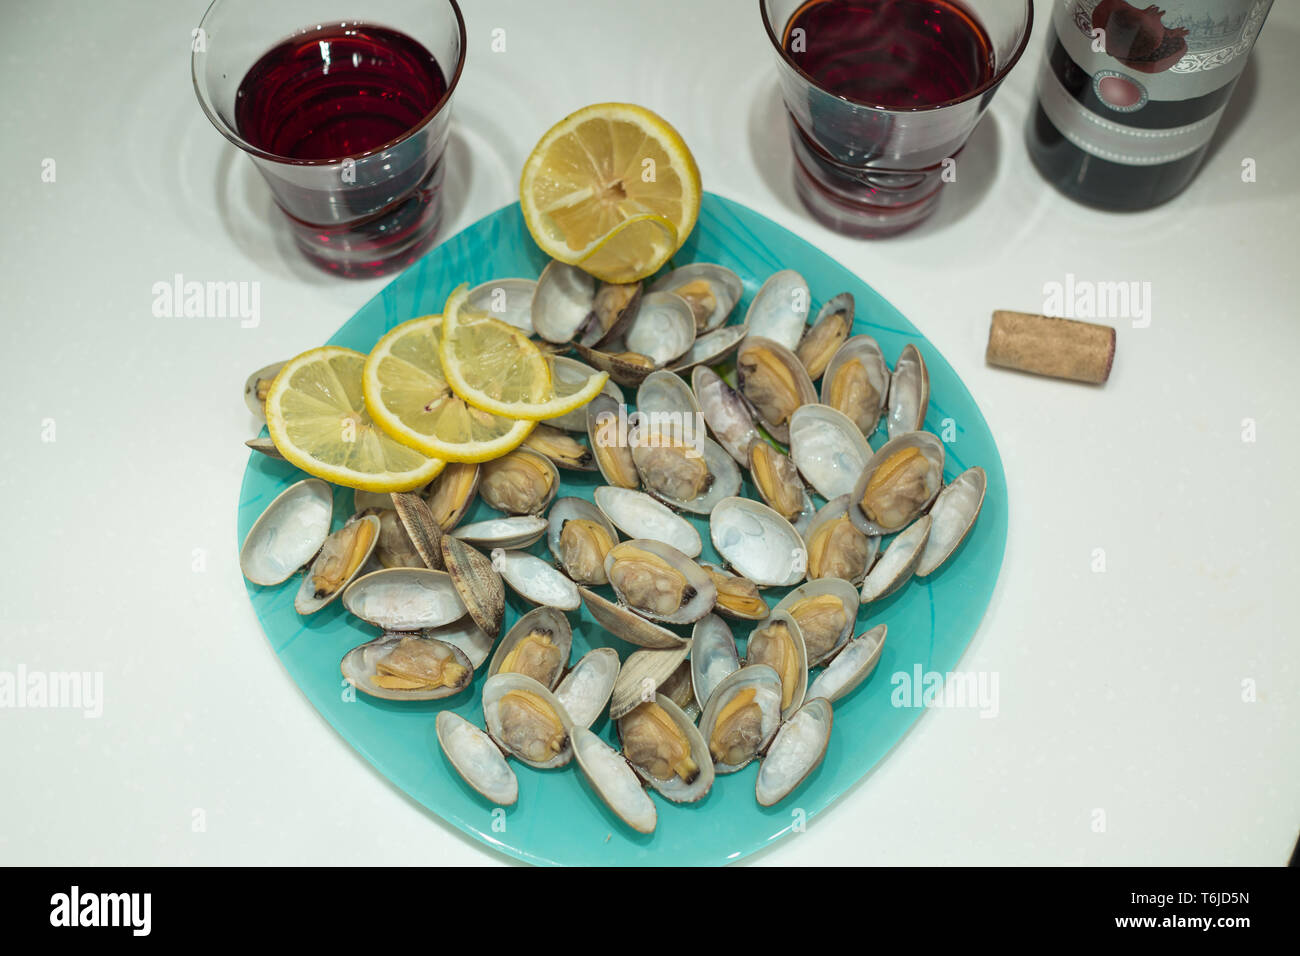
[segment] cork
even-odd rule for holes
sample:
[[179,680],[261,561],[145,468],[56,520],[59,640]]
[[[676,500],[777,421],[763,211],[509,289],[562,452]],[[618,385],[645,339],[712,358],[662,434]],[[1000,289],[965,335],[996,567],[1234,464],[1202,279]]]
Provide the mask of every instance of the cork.
[[1105,383],[1110,373],[1116,348],[1116,333],[1113,327],[1093,323],[997,309],[993,314],[986,354],[987,364],[1053,377],[1095,384]]

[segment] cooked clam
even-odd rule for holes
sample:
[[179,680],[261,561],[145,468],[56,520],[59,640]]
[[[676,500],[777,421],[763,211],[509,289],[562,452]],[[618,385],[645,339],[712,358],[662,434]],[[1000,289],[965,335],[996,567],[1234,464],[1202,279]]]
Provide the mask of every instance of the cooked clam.
[[814,514],[814,506],[793,460],[775,449],[769,442],[759,440],[751,444],[749,464],[751,479],[763,500],[775,511],[802,533]]
[[579,331],[578,339],[583,345],[599,347],[605,340],[619,331],[623,325],[634,318],[639,308],[643,291],[641,283],[616,284],[601,282],[597,288],[593,299],[591,316]]
[[686,439],[681,431],[638,427],[633,434],[633,459],[645,490],[674,507],[699,514],[708,514],[718,501],[739,493],[741,485],[741,474],[735,463],[721,447],[703,434],[703,428]]
[[782,685],[782,719],[786,718],[804,702],[808,679],[808,656],[800,627],[788,612],[774,611],[766,624],[751,632],[746,649],[745,665],[762,664],[769,666],[780,676]]
[[875,339],[867,335],[857,335],[847,340],[833,356],[824,374],[821,389],[821,402],[843,413],[868,437],[876,431],[889,387],[890,373],[881,350]]
[[571,651],[572,633],[567,617],[562,613],[550,607],[538,607],[522,616],[502,639],[491,659],[487,673],[489,677],[499,673],[518,673],[527,675],[551,690],[555,689],[568,663]]
[[687,302],[695,319],[697,331],[703,334],[724,325],[732,310],[743,294],[743,285],[738,275],[730,269],[709,263],[693,263],[673,270],[655,281],[650,290],[675,293]]
[[599,586],[608,583],[604,570],[605,557],[618,540],[617,531],[592,503],[577,497],[564,497],[556,500],[549,512],[547,542],[550,550],[568,576],[577,583],[588,586]]
[[514,515],[539,514],[549,505],[558,490],[560,479],[554,464],[546,457],[533,451],[521,448],[482,465],[479,492],[484,501],[497,510]]
[[777,342],[751,334],[741,345],[737,355],[737,371],[739,390],[755,409],[767,429],[777,441],[785,442],[789,439],[788,424],[791,416],[798,407],[816,401],[816,393],[804,367],[793,353]]
[[275,378],[286,363],[280,362],[265,367],[251,374],[245,382],[244,391],[244,399],[249,410],[262,422],[266,422],[265,407],[266,397]]
[[749,466],[748,450],[751,444],[760,438],[748,403],[710,368],[698,365],[692,372],[692,387],[698,404],[709,428],[720,444],[739,464]]
[[480,475],[479,464],[454,462],[448,464],[429,486],[425,499],[433,519],[443,532],[450,531],[458,525],[476,498]]
[[628,440],[626,416],[620,414],[620,404],[602,393],[592,400],[587,407],[588,434],[591,449],[596,465],[609,485],[629,489],[639,488],[639,479]]
[[674,702],[659,693],[653,701],[643,702],[619,720],[617,724],[624,755],[641,776],[665,797],[675,802],[693,802],[703,798],[712,786],[714,772],[706,744],[699,731]]
[[880,537],[868,535],[855,526],[849,516],[851,495],[842,495],[828,502],[815,516],[804,533],[807,546],[807,575],[809,579],[839,578],[859,585],[878,554]]
[[407,634],[386,634],[348,652],[340,664],[342,676],[353,686],[370,696],[393,700],[427,700],[440,699],[460,692],[468,686],[473,676],[473,668],[461,650],[439,640]]
[[822,376],[835,353],[847,339],[853,323],[854,301],[852,294],[847,292],[838,294],[826,302],[816,317],[812,326],[805,332],[796,349],[796,354],[814,382]]
[[735,772],[745,766],[763,751],[780,725],[782,692],[780,676],[767,665],[747,665],[731,673],[718,684],[707,700],[700,722],[701,733],[707,741],[711,758],[717,773],[724,774]]
[[483,685],[483,709],[488,732],[493,740],[511,755],[537,769],[551,769],[566,765],[572,756],[569,734],[572,721],[558,700],[547,688],[532,678],[518,673],[501,673],[488,678]]
[[719,613],[729,617],[746,620],[760,620],[768,616],[769,610],[756,585],[747,579],[712,565],[700,565],[710,574],[718,594],[715,610]]
[[927,432],[909,432],[888,441],[871,456],[854,488],[850,516],[857,528],[869,534],[889,534],[902,529],[929,506],[941,488],[945,455],[944,444],[935,436]]
[[483,731],[452,711],[444,710],[439,713],[435,721],[436,733],[440,747],[452,766],[467,784],[492,803],[499,806],[512,806],[518,799],[518,782],[501,751]]
[[860,605],[857,589],[846,580],[835,578],[824,578],[796,587],[773,609],[773,613],[786,612],[797,622],[805,644],[808,666],[813,667],[825,662],[843,647],[850,638]]
[[806,703],[781,726],[771,743],[760,765],[755,788],[756,799],[761,806],[772,806],[784,799],[796,789],[822,761],[828,746],[833,723],[832,706],[824,698],[813,698]]
[[716,602],[716,590],[709,576],[687,556],[671,546],[649,539],[635,539],[617,545],[608,552],[605,561],[606,576],[621,601],[635,611],[653,619],[673,623],[688,623],[697,620],[709,611]]
[[550,426],[538,424],[524,441],[524,446],[543,455],[559,468],[587,471],[595,470],[596,466],[591,450],[564,431]]
[[333,497],[329,485],[317,479],[306,479],[291,486],[273,500],[251,527],[240,552],[240,567],[245,577],[254,584],[269,586],[280,584],[291,576],[320,550],[329,534],[333,508]]
[[359,575],[375,548],[381,523],[376,516],[364,516],[351,521],[326,539],[318,555],[305,576],[293,604],[300,615],[310,615],[329,604]]

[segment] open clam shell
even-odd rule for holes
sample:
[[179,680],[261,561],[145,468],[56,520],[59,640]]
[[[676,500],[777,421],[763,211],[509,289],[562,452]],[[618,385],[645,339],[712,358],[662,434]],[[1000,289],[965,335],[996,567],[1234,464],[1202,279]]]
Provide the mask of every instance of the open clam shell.
[[818,666],[835,655],[846,645],[852,634],[860,606],[858,591],[851,582],[836,578],[823,578],[802,585],[792,590],[773,610],[773,614],[786,611],[798,623],[805,644],[808,668]]
[[646,792],[639,777],[624,756],[584,727],[576,727],[573,733],[574,757],[585,779],[600,798],[619,819],[638,832],[648,834],[653,832],[657,824],[657,812],[653,801]]
[[593,314],[596,280],[578,267],[552,260],[543,270],[536,284],[530,305],[530,318],[533,331],[543,339],[554,344],[566,344],[573,340],[580,330]]
[[716,551],[732,570],[760,586],[788,586],[796,583],[804,576],[806,568],[806,553],[803,540],[793,526],[767,505],[741,497],[731,497],[717,504],[710,516],[710,536]]
[[778,672],[782,683],[782,719],[786,719],[804,703],[808,684],[808,657],[805,643],[798,623],[788,612],[774,610],[770,617],[750,633],[746,646],[745,665],[766,664]]
[[608,339],[618,334],[628,322],[633,321],[639,309],[645,287],[639,282],[620,284],[602,282],[597,285],[592,307],[592,315],[579,331],[578,340],[583,345],[599,347]]
[[678,646],[634,651],[624,662],[617,675],[611,694],[609,715],[612,720],[617,720],[645,701],[654,699],[659,690],[673,675],[692,650],[693,644],[687,639]]
[[566,765],[572,757],[570,732],[573,725],[570,716],[552,692],[532,678],[522,674],[502,673],[488,678],[483,684],[482,701],[487,730],[492,740],[510,755],[536,769],[553,769]]
[[457,648],[463,652],[475,670],[481,667],[488,659],[496,639],[495,635],[488,635],[481,630],[471,617],[467,615],[456,621],[441,627],[429,629],[420,632],[422,636],[440,640]]
[[847,494],[832,499],[817,512],[804,533],[807,550],[807,575],[810,580],[825,578],[841,578],[853,584],[860,584],[877,557],[881,538],[877,535],[869,535],[859,529],[850,518],[851,495]]
[[894,538],[863,581],[860,602],[865,603],[882,599],[900,588],[913,574],[920,560],[930,534],[932,521],[929,514],[922,516]]
[[581,600],[598,624],[615,636],[640,647],[652,649],[679,648],[687,643],[687,639],[666,628],[652,622],[621,605],[607,600],[589,589],[578,588]]
[[790,456],[801,474],[823,498],[829,500],[852,491],[872,453],[870,446],[854,422],[842,413],[826,405],[808,404],[796,409],[789,422]]
[[285,460],[283,456],[275,445],[272,439],[268,437],[259,437],[252,439],[246,440],[244,444],[250,449],[271,458],[279,460]]
[[440,747],[451,765],[467,784],[495,806],[511,806],[518,799],[518,781],[502,752],[485,732],[452,711],[444,710],[439,713],[435,721],[436,733]]
[[832,705],[823,698],[813,698],[806,703],[781,726],[761,762],[756,780],[755,793],[758,803],[763,806],[773,806],[791,794],[813,771],[821,762],[828,748],[833,722]]
[[264,586],[273,586],[282,583],[311,560],[320,550],[329,534],[333,509],[333,496],[328,484],[318,479],[306,479],[289,487],[272,501],[253,524],[241,548],[239,561],[242,573],[252,583]]
[[608,647],[600,647],[588,652],[569,671],[555,689],[555,693],[569,714],[575,727],[589,728],[609,702],[620,670],[620,661],[616,651]]
[[396,492],[391,495],[392,505],[411,542],[428,569],[440,571],[443,567],[440,543],[442,531],[424,499],[414,492]]
[[832,702],[837,701],[853,691],[872,673],[879,662],[887,632],[887,624],[879,624],[849,642],[814,679],[806,696],[811,699],[820,697]]
[[888,393],[890,381],[890,371],[878,343],[869,335],[861,334],[849,338],[833,356],[823,375],[820,395],[822,403],[843,413],[852,420],[865,436],[870,436],[877,430]]
[[606,352],[578,343],[574,343],[574,348],[583,361],[600,371],[606,372],[617,385],[636,388],[650,372],[654,371],[656,367],[654,360],[647,356],[632,351]]
[[451,536],[475,546],[489,550],[498,549],[521,549],[526,548],[541,538],[548,528],[547,519],[533,515],[489,519],[462,526],[451,532]]
[[493,565],[507,584],[524,598],[534,604],[567,610],[576,610],[580,605],[578,586],[561,572],[541,558],[523,551],[500,551],[493,554]]
[[[357,689],[371,697],[399,701],[425,701],[445,698],[463,691],[472,680],[474,670],[469,660],[460,649],[439,640],[410,634],[386,634],[349,651],[340,662],[341,675]],[[403,664],[402,670],[433,678],[440,672],[445,682],[437,686],[408,689],[381,685],[381,672],[392,667],[399,656]]]
[[674,372],[683,372],[700,366],[720,363],[734,351],[748,334],[748,328],[742,325],[731,325],[719,328],[699,336],[686,353],[667,366],[667,370]]
[[[588,380],[597,370],[583,362],[564,356],[550,356],[549,360],[553,379],[559,387],[564,387],[571,392]],[[580,407],[557,417],[544,420],[544,423],[571,432],[587,432],[587,406]],[[610,397],[616,406],[625,400],[619,385],[611,379],[606,381],[601,393]]]
[[[879,448],[867,462],[852,491],[849,515],[855,526],[869,535],[884,535],[900,531],[929,508],[942,487],[945,450],[943,443],[937,436],[925,431],[913,431],[892,438]],[[864,498],[870,491],[870,515],[864,505]]]
[[751,408],[745,399],[710,368],[698,365],[692,372],[692,385],[696,400],[710,430],[721,445],[737,463],[747,467],[749,460],[748,451],[753,442],[760,439]]
[[919,576],[927,576],[939,568],[960,545],[973,526],[982,508],[987,484],[986,472],[981,467],[975,466],[963,472],[939,493],[929,513],[932,520],[930,535],[915,572]]
[[738,349],[736,365],[739,390],[756,412],[760,420],[771,436],[779,442],[789,443],[789,419],[797,407],[817,402],[817,394],[804,366],[787,347],[771,339],[755,335],[752,331]]
[[685,354],[696,339],[695,321],[690,305],[680,297],[670,292],[652,292],[644,296],[635,315],[614,334],[602,344],[602,350],[608,353],[630,352],[648,357],[656,368],[662,368]]
[[729,774],[740,770],[763,752],[781,725],[781,679],[773,669],[765,665],[747,665],[731,673],[718,684],[707,700],[700,721],[700,732],[708,744],[714,767],[718,774]]
[[503,278],[486,281],[470,290],[465,302],[467,308],[488,313],[493,317],[523,331],[530,336],[535,334],[531,315],[533,298],[538,284],[536,280],[524,278]]
[[343,592],[342,601],[346,609],[356,617],[389,631],[414,631],[443,626],[457,620],[466,614],[466,608],[448,573],[426,569],[395,568],[368,572],[353,582]]
[[919,430],[923,427],[928,405],[930,387],[927,368],[919,350],[909,343],[901,352],[892,372],[887,403],[887,429],[890,438],[910,432]]
[[810,312],[811,296],[807,281],[795,270],[782,270],[773,274],[759,289],[751,303],[745,318],[751,336],[759,336],[776,342],[791,352],[796,348],[804,333]]
[[669,424],[679,428],[692,428],[693,420],[701,411],[693,391],[680,376],[673,372],[665,370],[659,370],[648,375],[638,388],[636,394],[636,408],[641,417],[653,419],[660,425]]
[[678,705],[665,695],[657,694],[653,704],[647,703],[638,706],[660,708],[669,718],[688,745],[690,759],[694,765],[694,774],[686,778],[676,774],[666,779],[656,776],[648,768],[637,763],[636,752],[630,751],[631,724],[639,719],[637,707],[617,721],[619,738],[623,746],[623,753],[635,770],[647,783],[670,801],[680,803],[696,802],[706,796],[713,784],[714,768],[706,743],[699,730]]
[[702,552],[702,541],[695,526],[646,493],[615,487],[597,487],[593,493],[596,506],[615,527],[630,538],[648,538],[668,544],[689,557],[696,557]]
[[625,406],[602,393],[594,398],[587,406],[587,425],[589,444],[597,467],[606,481],[611,486],[629,489],[639,489],[640,479],[635,467],[629,440],[630,426]]
[[441,540],[441,548],[444,565],[470,616],[483,632],[494,637],[500,632],[504,615],[505,595],[502,579],[488,558],[461,540],[445,534]]
[[710,263],[692,263],[673,270],[657,279],[650,288],[652,292],[672,292],[684,299],[692,309],[698,331],[702,334],[723,326],[743,294],[743,283],[736,273],[722,266]]
[[295,611],[304,616],[314,614],[335,600],[362,572],[378,544],[381,524],[379,517],[368,515],[350,522],[327,538],[319,554],[305,575],[294,600]]
[[501,640],[490,661],[487,673],[488,678],[499,673],[524,673],[553,691],[557,687],[570,659],[572,643],[572,631],[566,616],[552,607],[538,607],[522,616]]
[[718,685],[731,674],[740,669],[738,650],[730,627],[717,614],[709,614],[696,623],[692,633],[692,645],[690,659],[691,686],[696,704],[701,711]]
[[670,546],[651,539],[635,539],[617,544],[605,557],[605,573],[614,591],[622,603],[643,616],[668,623],[681,624],[694,622],[709,612],[716,602],[717,592],[710,576],[685,554]]
[[[602,586],[608,583],[604,568],[604,557],[608,552],[601,552],[600,530],[604,532],[611,547],[619,541],[618,531],[591,501],[575,497],[561,497],[554,502],[548,515],[547,544],[550,551],[570,578],[578,584],[588,586]],[[595,527],[580,524],[581,534],[570,528],[567,535],[565,529],[569,521],[591,522]]]
[[490,506],[509,515],[540,514],[546,509],[557,494],[560,483],[559,473],[554,463],[544,455],[522,446],[505,455],[480,465],[479,495]]

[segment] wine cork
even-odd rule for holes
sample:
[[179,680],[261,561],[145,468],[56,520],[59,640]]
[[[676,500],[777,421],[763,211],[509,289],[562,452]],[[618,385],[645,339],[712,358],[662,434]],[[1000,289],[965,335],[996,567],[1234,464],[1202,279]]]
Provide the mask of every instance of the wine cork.
[[993,314],[986,355],[987,364],[1054,377],[1095,384],[1105,383],[1110,373],[1116,348],[1116,332],[1111,326],[997,309]]

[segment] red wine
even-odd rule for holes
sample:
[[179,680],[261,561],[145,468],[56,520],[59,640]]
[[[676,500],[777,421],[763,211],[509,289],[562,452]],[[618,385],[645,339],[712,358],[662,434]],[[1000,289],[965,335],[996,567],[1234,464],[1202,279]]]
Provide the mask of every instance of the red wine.
[[417,41],[400,32],[364,23],[305,31],[279,44],[262,56],[246,74],[237,92],[235,116],[238,133],[253,145],[274,155],[303,160],[336,160],[365,153],[401,137],[437,107],[447,91],[447,81],[435,57]]
[[1206,155],[1212,136],[1270,7],[1270,0],[1169,0],[1166,10],[1153,5],[1140,8],[1124,0],[1082,0],[1056,6],[1038,86],[1037,101],[1025,131],[1030,155],[1041,174],[1058,189],[1080,202],[1111,210],[1141,210],[1172,199],[1192,181]]
[[929,107],[966,96],[990,80],[995,73],[992,45],[983,27],[967,9],[950,0],[810,0],[790,18],[782,43],[793,61],[822,88],[859,103],[898,110]]

